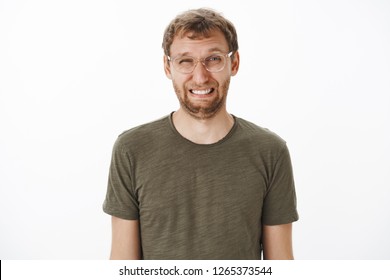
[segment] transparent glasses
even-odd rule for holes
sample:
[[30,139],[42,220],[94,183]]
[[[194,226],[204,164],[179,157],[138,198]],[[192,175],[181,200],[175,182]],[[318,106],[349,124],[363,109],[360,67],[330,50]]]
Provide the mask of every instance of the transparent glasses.
[[219,72],[223,70],[226,64],[226,60],[232,56],[233,52],[226,54],[216,53],[209,56],[205,58],[200,59],[190,56],[184,55],[186,56],[178,56],[174,58],[167,56],[168,61],[172,62],[173,66],[175,70],[181,73],[186,74],[192,73],[195,68],[200,61],[208,72],[214,73]]

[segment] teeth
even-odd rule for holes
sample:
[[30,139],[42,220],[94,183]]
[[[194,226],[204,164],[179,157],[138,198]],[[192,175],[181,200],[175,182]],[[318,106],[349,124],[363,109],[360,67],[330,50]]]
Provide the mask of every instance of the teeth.
[[209,89],[205,90],[191,90],[192,93],[202,95],[210,93],[212,89]]

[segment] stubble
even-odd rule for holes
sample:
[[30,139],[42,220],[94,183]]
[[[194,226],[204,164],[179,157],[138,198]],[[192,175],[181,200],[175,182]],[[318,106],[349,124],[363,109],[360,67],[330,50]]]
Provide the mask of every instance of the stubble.
[[[186,89],[184,95],[183,92],[177,84],[173,80],[173,86],[176,94],[179,100],[181,107],[189,114],[193,117],[197,119],[201,119],[203,120],[213,118],[221,109],[225,104],[230,82],[230,77],[223,82],[221,87],[218,90],[222,91],[222,95],[216,94],[215,98],[211,101],[199,102],[196,104],[190,100],[189,95]],[[216,88],[214,90],[218,89]]]

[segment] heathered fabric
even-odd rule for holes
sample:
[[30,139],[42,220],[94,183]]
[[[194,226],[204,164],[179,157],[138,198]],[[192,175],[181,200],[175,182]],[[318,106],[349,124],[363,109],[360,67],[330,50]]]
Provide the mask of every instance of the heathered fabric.
[[196,144],[182,137],[175,128],[170,115],[156,121],[128,130],[119,136],[114,146],[111,163],[107,193],[103,208],[106,213],[124,219],[139,219],[143,259],[261,259],[261,224],[272,225],[289,223],[298,220],[295,190],[290,157],[285,141],[270,131],[237,117],[233,127],[226,137],[216,143],[207,145]]

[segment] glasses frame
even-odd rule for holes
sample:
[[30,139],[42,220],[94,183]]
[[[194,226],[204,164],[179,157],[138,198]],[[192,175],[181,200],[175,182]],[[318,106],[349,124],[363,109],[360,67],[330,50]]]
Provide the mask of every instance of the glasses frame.
[[175,59],[176,59],[181,56],[179,54],[178,56],[171,58],[171,57],[167,55],[167,57],[168,61],[172,63],[174,69],[180,73],[184,74],[188,74],[192,73],[195,69],[198,63],[201,62],[201,63],[208,72],[212,73],[216,73],[220,72],[225,68],[227,60],[225,58],[224,63],[220,70],[214,71],[210,71],[207,67],[204,60],[213,55],[222,55],[223,57],[230,58],[233,54],[234,52],[232,51],[228,53],[227,54],[219,53],[215,53],[208,56],[204,58],[199,59],[192,56],[187,55],[182,57],[188,57],[193,58],[196,62],[194,65],[194,66],[191,71],[188,72],[184,71],[184,72],[177,69],[176,68],[174,63],[173,63]]

